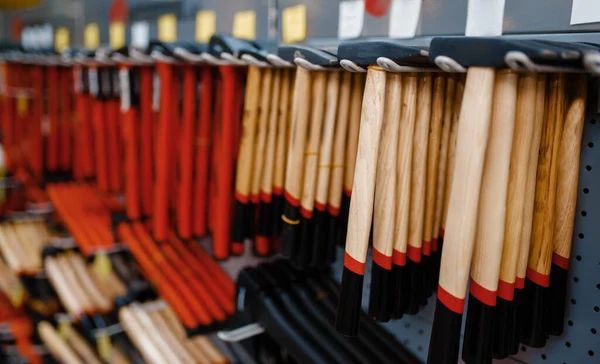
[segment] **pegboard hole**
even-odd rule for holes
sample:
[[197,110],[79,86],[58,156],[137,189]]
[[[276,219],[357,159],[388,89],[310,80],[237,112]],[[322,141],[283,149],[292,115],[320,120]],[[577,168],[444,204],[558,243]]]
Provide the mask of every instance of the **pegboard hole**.
[[588,188],[584,188],[583,191],[584,194],[588,194],[589,193],[589,189]]
[[600,312],[600,307],[596,306],[594,308],[595,313],[596,312]]
[[591,333],[595,335],[597,332],[598,331],[594,328],[592,328],[591,331]]
[[409,345],[410,341],[407,339],[406,339],[402,341],[403,345],[405,346]]
[[599,289],[600,291],[600,284],[598,284],[596,285],[597,289]]
[[417,349],[418,352],[422,352],[423,351],[423,347],[422,346],[418,346]]
[[575,305],[577,302],[575,299],[571,299],[571,304]]
[[411,324],[409,323],[405,323],[404,327],[407,329],[409,329],[411,326]]
[[579,279],[578,277],[573,277],[573,282],[576,283],[580,280]]
[[565,344],[567,348],[570,348],[571,347],[571,343],[570,342],[566,342]]
[[588,353],[589,356],[594,356],[594,352],[591,350],[589,350]]
[[570,320],[567,322],[569,326],[573,326],[574,324],[572,320]]
[[523,352],[526,352],[527,348],[526,347],[522,345],[521,347],[521,351]]
[[592,169],[593,168],[589,165],[586,165],[585,169],[588,171],[591,171]]
[[544,354],[541,355],[542,360],[546,360],[547,358],[548,357]]
[[578,235],[579,239],[584,239],[585,235],[583,233],[579,233]]
[[581,261],[582,259],[583,258],[579,255],[577,255],[576,258],[577,261]]
[[419,335],[423,335],[424,334],[424,330],[423,329],[419,329],[418,332]]
[[594,147],[594,143],[593,142],[589,142],[588,145],[589,148],[593,148]]
[[587,217],[587,213],[584,209],[582,212],[581,210],[581,216],[585,217],[586,215]]

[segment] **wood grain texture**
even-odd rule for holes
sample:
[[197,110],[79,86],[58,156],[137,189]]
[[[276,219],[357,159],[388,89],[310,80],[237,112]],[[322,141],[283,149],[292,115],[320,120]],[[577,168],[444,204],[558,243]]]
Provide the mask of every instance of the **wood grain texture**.
[[533,225],[535,199],[540,148],[543,130],[547,121],[547,117],[549,100],[547,100],[547,74],[539,74],[537,80],[535,114],[533,125],[532,141],[529,150],[528,164],[526,182],[523,220],[523,224],[519,246],[516,277],[525,278],[528,263],[529,251],[531,241]]
[[427,172],[426,187],[425,218],[423,236],[424,242],[431,242],[434,235],[435,205],[436,201],[436,187],[438,180],[438,172],[439,156],[442,133],[442,123],[444,116],[444,107],[446,83],[446,76],[443,74],[437,74],[433,80],[433,98],[431,110],[431,119],[429,129],[429,135],[427,157]]
[[570,255],[577,199],[577,195],[581,141],[585,116],[585,106],[587,95],[587,75],[578,75],[573,78],[574,96],[568,110],[558,151],[557,172],[557,179],[554,228],[553,235],[553,252],[568,259]]
[[132,341],[146,362],[153,364],[159,364],[166,363],[167,358],[164,355],[159,349],[157,345],[154,344],[150,337],[150,333],[146,331],[132,310],[128,305],[119,309],[119,320],[124,330]]
[[163,318],[159,312],[155,310],[150,310],[145,312],[152,322],[153,325],[160,334],[160,336],[164,341],[173,351],[177,356],[181,362],[186,363],[194,363],[195,360],[185,346],[183,342],[178,339]]
[[534,215],[531,245],[529,251],[528,267],[539,273],[546,275],[550,273],[553,238],[552,240],[554,220],[554,208],[556,197],[556,184],[558,153],[558,147],[560,142],[565,116],[564,104],[565,100],[565,74],[558,74],[551,77],[550,84],[549,110],[547,116],[548,121],[543,131],[540,148],[534,208]]
[[427,176],[427,158],[429,127],[431,114],[432,86],[432,76],[429,74],[420,74],[418,78],[417,112],[413,143],[411,194],[409,225],[409,236],[408,245],[421,249],[423,238],[423,234],[425,215],[425,196]]
[[95,307],[93,302],[83,288],[81,284],[70,267],[67,255],[61,255],[56,258],[60,270],[69,290],[75,298],[83,311],[82,313],[91,314],[95,313]]
[[[328,205],[338,211],[340,210],[344,183],[344,177],[346,152],[346,143],[349,119],[350,99],[353,86],[353,79],[355,76],[351,73],[343,73],[340,86],[336,125],[335,126],[335,134],[333,144],[333,155],[331,165],[331,172],[328,195]],[[362,84],[360,88],[362,91]]]
[[504,236],[506,216],[507,194],[509,179],[509,172],[517,106],[518,75],[511,71],[499,71],[496,76],[492,117],[482,179],[474,249],[472,261],[471,278],[485,288],[491,291],[497,291],[504,241]]
[[402,89],[402,75],[397,73],[389,73],[386,82],[385,104],[382,131],[377,162],[374,208],[373,237],[373,248],[386,256],[391,257],[393,249],[396,217],[397,157],[397,149],[401,111]]
[[112,302],[106,297],[102,293],[96,285],[93,279],[89,275],[86,268],[85,263],[81,257],[81,256],[72,254],[72,255],[67,256],[66,262],[68,263],[68,268],[76,277],[81,286],[82,289],[91,302],[94,309],[101,312],[108,312],[112,307]]
[[448,162],[448,153],[450,137],[450,131],[453,118],[453,114],[455,99],[455,94],[456,84],[455,77],[452,75],[447,77],[446,84],[446,90],[444,104],[444,113],[438,162],[435,203],[435,208],[433,228],[433,237],[438,238],[442,222],[444,207],[444,194],[447,182],[446,177],[446,173]]
[[464,79],[461,74],[457,76],[456,84],[455,101],[453,109],[453,114],[448,145],[447,167],[446,172],[446,183],[444,195],[444,204],[441,225],[442,230],[445,230],[448,212],[450,193],[452,186],[456,155],[456,145],[458,133],[459,121],[463,98],[464,90]]
[[338,103],[340,83],[341,76],[340,72],[331,72],[328,77],[325,117],[322,128],[321,139],[319,150],[316,187],[315,201],[323,206],[327,203],[331,170],[331,163],[333,151],[334,134],[338,108]]
[[277,131],[275,153],[274,169],[273,186],[279,189],[283,188],[286,169],[286,156],[287,148],[289,113],[288,111],[290,102],[291,89],[290,70],[284,69],[279,71],[281,72],[281,78],[279,108],[279,115],[277,123]]
[[57,261],[55,257],[46,257],[44,263],[45,269],[48,279],[56,291],[59,299],[61,303],[65,308],[70,316],[73,318],[79,317],[84,311],[84,309],[73,292],[69,288],[68,282],[66,281]]
[[148,335],[153,345],[157,347],[160,352],[162,357],[166,358],[168,363],[183,363],[177,354],[176,349],[169,345],[166,340],[166,334],[157,328],[148,314],[137,303],[130,306],[140,325]]
[[348,134],[345,167],[344,188],[347,192],[352,190],[355,169],[357,148],[358,144],[359,128],[361,120],[361,114],[363,99],[363,90],[365,90],[365,79],[364,75],[359,73],[354,76],[350,105],[350,116],[348,128]]
[[47,321],[42,321],[37,326],[37,331],[41,340],[51,353],[53,357],[67,364],[84,364],[77,355],[61,338],[56,330]]
[[399,139],[397,155],[397,191],[396,196],[397,210],[396,226],[394,236],[394,250],[406,254],[408,242],[409,221],[411,209],[411,192],[412,170],[413,143],[416,120],[416,114],[418,83],[418,76],[413,73],[409,73],[403,76],[402,108],[399,129]]
[[311,104],[311,116],[304,160],[304,178],[302,190],[301,207],[308,212],[313,210],[317,178],[317,171],[319,156],[319,150],[323,120],[325,113],[326,98],[329,93],[337,92],[337,87],[339,87],[339,81],[328,82],[328,72],[319,71],[315,73],[312,86],[313,86]]
[[261,186],[260,191],[268,195],[271,195],[273,186],[275,157],[276,141],[278,133],[279,105],[281,90],[281,79],[282,71],[274,69],[273,72],[273,79],[271,95],[268,113],[269,113],[264,164],[261,182]]
[[298,200],[300,199],[302,191],[305,147],[310,114],[311,88],[311,72],[301,67],[297,67],[294,88],[292,106],[292,121],[289,138],[286,168],[285,189],[287,194]]
[[255,144],[256,130],[256,126],[258,118],[259,100],[261,85],[261,68],[250,66],[248,72],[244,108],[244,114],[242,124],[242,133],[238,155],[236,173],[236,181],[235,188],[237,192],[245,196],[249,195],[251,183],[251,176],[253,164],[253,152]]
[[455,164],[448,208],[448,215],[440,268],[439,285],[450,294],[457,298],[461,299],[465,297],[471,263],[475,234],[483,169],[491,119],[495,73],[493,69],[477,67],[470,67],[468,71],[459,121],[456,150]]
[[515,122],[513,144],[511,155],[509,180],[506,210],[506,221],[504,229],[504,245],[502,253],[502,264],[499,278],[508,283],[515,283],[516,269],[524,220],[527,178],[529,173],[529,159],[536,114],[536,100],[537,74],[524,74],[519,78],[517,105],[517,112]]
[[269,108],[271,101],[271,91],[273,84],[273,74],[274,70],[268,68],[262,70],[262,83],[260,97],[261,97],[259,110],[255,144],[253,155],[253,164],[250,195],[255,198],[258,197],[260,191],[261,181],[264,170],[264,164],[266,149],[266,143],[269,115]]
[[346,253],[359,262],[364,263],[366,259],[372,220],[376,171],[376,167],[384,110],[386,79],[386,72],[376,67],[369,67],[364,93],[363,105],[360,120],[359,136],[354,179],[352,189],[353,193],[350,204],[346,245]]

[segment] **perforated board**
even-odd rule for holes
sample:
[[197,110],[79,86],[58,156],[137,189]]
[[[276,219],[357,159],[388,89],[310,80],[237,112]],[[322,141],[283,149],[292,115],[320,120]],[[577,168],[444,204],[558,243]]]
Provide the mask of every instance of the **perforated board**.
[[[600,246],[598,242],[600,238],[600,156],[600,111],[599,94],[600,80],[596,78],[590,80],[585,123],[582,141],[577,207],[570,267],[564,330],[563,336],[551,337],[544,348],[535,349],[521,345],[519,355],[494,363],[556,363],[579,364],[600,362]],[[383,324],[401,342],[417,356],[426,362],[436,297],[432,296],[419,314],[414,316],[406,316],[399,320]],[[371,258],[368,256],[363,295],[363,308],[367,309],[370,286],[370,273]],[[340,248],[334,268],[335,279],[341,280],[343,261],[343,252]]]

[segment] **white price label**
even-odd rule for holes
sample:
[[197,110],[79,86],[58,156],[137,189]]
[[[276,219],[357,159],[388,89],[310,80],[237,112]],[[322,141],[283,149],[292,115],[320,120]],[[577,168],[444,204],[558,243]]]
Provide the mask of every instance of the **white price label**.
[[393,0],[390,11],[389,22],[389,38],[411,38],[415,37],[419,25],[422,0]]
[[99,91],[98,78],[98,70],[95,68],[90,68],[88,72],[89,82],[89,87],[90,93],[94,96],[98,96]]
[[350,1],[342,1],[339,5],[339,13],[338,36],[339,39],[350,39],[359,37],[362,32],[364,20],[365,8],[364,0],[354,0]]
[[570,21],[570,25],[582,24],[589,23],[600,22],[600,1],[596,0],[573,0],[572,7],[571,17]]
[[132,42],[131,42],[133,46],[141,48],[146,48],[149,43],[149,23],[145,21],[137,21],[132,24],[131,28]]
[[129,80],[129,71],[126,69],[121,69],[119,72],[119,79],[121,99],[121,110],[126,111],[130,109],[131,103],[130,83]]
[[153,111],[158,112],[160,107],[160,77],[157,72],[154,73],[153,84],[153,94],[152,107]]
[[468,5],[466,28],[465,35],[470,36],[498,36],[502,35],[504,14],[505,0],[469,0]]

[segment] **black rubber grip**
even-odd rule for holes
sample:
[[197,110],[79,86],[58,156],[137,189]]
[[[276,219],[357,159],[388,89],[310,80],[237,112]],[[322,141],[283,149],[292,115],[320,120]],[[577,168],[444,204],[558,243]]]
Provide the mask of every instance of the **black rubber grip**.
[[285,199],[283,195],[273,194],[272,197],[272,211],[273,215],[272,219],[273,225],[273,236],[277,237],[281,237],[283,225],[283,221],[281,217],[284,212],[284,207]]
[[273,207],[272,203],[269,203],[261,201],[258,211],[257,226],[257,235],[265,237],[271,237],[273,233]]
[[404,273],[405,271],[404,266],[400,266],[393,264],[392,269],[393,279],[391,283],[393,284],[392,290],[393,294],[391,295],[392,301],[392,319],[399,319],[403,317],[404,312],[404,308],[402,304],[404,300],[404,296],[408,294],[404,290]]
[[390,276],[392,275],[392,271],[381,266],[375,262],[373,262],[371,270],[371,280],[368,313],[369,317],[378,322],[388,322],[392,316],[389,308],[390,300],[388,296],[394,292],[389,290],[389,286]]
[[491,363],[493,358],[493,327],[495,310],[495,306],[490,306],[470,294],[469,296],[463,343],[462,352],[462,358],[466,364],[483,363]]
[[515,330],[516,324],[516,302],[513,300],[506,300],[501,297],[497,297],[494,320],[494,326],[493,357],[496,359],[503,359],[511,355],[510,350],[514,345],[515,341],[518,349],[518,341]]
[[329,263],[328,259],[330,247],[328,240],[328,236],[330,228],[331,216],[325,211],[315,208],[312,219],[314,227],[313,229],[312,242],[308,242],[312,244],[312,252],[310,264],[313,267],[320,270],[322,269],[326,269]]
[[282,256],[288,259],[291,259],[297,255],[301,232],[301,215],[298,207],[293,206],[286,200],[284,205],[284,212],[281,218],[283,220],[282,237],[282,247],[281,252]]
[[312,259],[312,248],[314,232],[314,222],[312,218],[309,219],[302,217],[301,228],[301,233],[300,240],[298,248],[298,252],[295,257],[292,261],[296,267],[302,270],[307,268]]
[[405,271],[403,275],[403,286],[404,294],[402,298],[402,304],[405,314],[412,315],[416,315],[419,311],[420,305],[422,304],[423,290],[424,290],[423,283],[423,269],[422,264],[415,262],[408,258],[406,261]]
[[335,243],[339,246],[345,247],[347,229],[348,227],[348,220],[349,216],[350,202],[351,198],[344,193],[342,197],[342,201],[340,211],[338,230],[337,238]]
[[520,334],[520,342],[530,347],[539,348],[545,346],[547,337],[548,324],[548,303],[549,287],[541,286],[526,278],[522,301],[519,305],[519,318],[520,328],[518,331]]
[[344,266],[342,276],[339,299],[337,309],[335,324],[336,330],[343,335],[351,337],[356,337],[358,333],[361,310],[363,284],[364,276],[356,273]]
[[567,291],[568,271],[555,264],[552,264],[550,277],[549,302],[549,309],[548,334],[558,336],[562,335],[564,329],[565,307],[566,295]]
[[461,336],[462,315],[451,310],[447,307],[438,299],[437,300],[429,347],[427,364],[456,364],[458,361],[460,340]]
[[243,243],[245,238],[245,231],[247,230],[246,226],[249,222],[247,215],[247,205],[237,200],[236,199],[234,207],[234,216],[232,225],[231,236],[232,242]]

